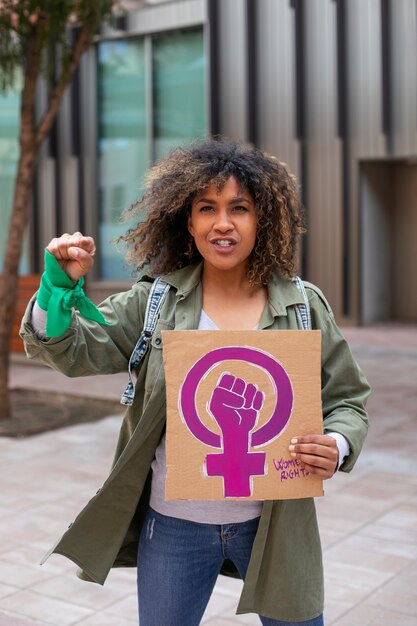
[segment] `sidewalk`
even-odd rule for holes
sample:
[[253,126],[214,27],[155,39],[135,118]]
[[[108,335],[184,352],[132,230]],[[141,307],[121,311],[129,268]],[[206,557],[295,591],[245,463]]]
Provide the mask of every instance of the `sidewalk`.
[[[417,626],[417,475],[415,469],[417,446],[417,326],[390,325],[363,329],[344,329],[344,333],[373,387],[373,394],[369,403],[371,430],[362,455],[351,476],[340,473],[325,483],[326,496],[317,500],[324,554],[326,582],[326,626]],[[38,561],[71,522],[74,516],[103,482],[110,464],[121,416],[110,416],[98,422],[65,428],[22,440],[0,438],[0,626],[134,626],[137,622],[135,571],[113,570],[104,587],[79,581],[74,575],[75,566],[62,557],[53,556],[40,568]],[[125,375],[79,379],[67,379],[47,369],[20,360],[12,364],[11,387],[46,389],[117,400],[126,383]],[[235,609],[241,586],[239,581],[219,577],[202,623],[207,626],[260,625],[256,615],[235,616]]]

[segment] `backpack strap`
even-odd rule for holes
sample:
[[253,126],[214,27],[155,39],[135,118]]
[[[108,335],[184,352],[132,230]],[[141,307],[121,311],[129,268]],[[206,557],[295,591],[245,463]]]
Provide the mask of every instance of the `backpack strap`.
[[292,280],[301,293],[303,297],[304,303],[295,305],[296,312],[299,328],[302,330],[310,330],[312,329],[310,309],[307,293],[302,280],[296,275]]
[[132,406],[135,392],[134,387],[132,373],[141,363],[147,351],[155,329],[163,303],[169,290],[170,286],[158,277],[153,283],[150,290],[147,302],[143,329],[139,338],[130,356],[128,367],[128,376],[129,380],[125,390],[122,395],[121,400],[121,404],[128,406]]

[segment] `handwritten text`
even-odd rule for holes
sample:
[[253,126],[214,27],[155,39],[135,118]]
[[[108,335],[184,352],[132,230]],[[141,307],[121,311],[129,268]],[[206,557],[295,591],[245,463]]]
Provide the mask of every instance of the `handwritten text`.
[[275,458],[273,461],[275,469],[280,472],[280,478],[281,482],[285,480],[290,480],[307,477],[310,473],[302,467],[299,459],[283,459],[282,456],[279,460]]

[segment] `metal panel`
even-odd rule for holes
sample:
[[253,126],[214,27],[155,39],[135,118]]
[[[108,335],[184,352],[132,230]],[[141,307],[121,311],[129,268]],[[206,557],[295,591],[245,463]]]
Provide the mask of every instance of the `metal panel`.
[[151,167],[154,162],[154,119],[153,96],[153,54],[152,47],[153,45],[151,36],[145,36],[144,44],[145,66],[145,83],[146,105],[146,139],[148,150],[148,157],[147,167]]
[[395,155],[411,155],[417,153],[417,74],[416,70],[417,50],[417,6],[415,0],[391,0],[390,13],[390,21],[392,82],[391,101],[393,133],[393,151]]
[[390,319],[392,315],[392,289],[393,285],[392,268],[393,249],[392,234],[393,229],[394,183],[393,167],[388,163],[382,161],[363,164],[361,168],[360,189],[361,209],[361,312],[360,319],[361,323],[366,325]]
[[381,8],[380,0],[349,0],[346,4],[347,23],[348,89],[349,129],[351,144],[355,157],[373,157],[385,155],[385,138],[383,134],[382,73]]
[[58,204],[59,227],[62,232],[72,233],[79,229],[78,206],[79,202],[78,197],[78,183],[77,160],[72,155],[71,126],[72,119],[71,110],[71,85],[64,94],[57,118],[58,138],[58,156],[57,160],[58,174],[58,178],[61,183],[59,187]]
[[62,173],[60,178],[61,182],[60,192],[61,197],[59,206],[60,212],[60,224],[62,232],[67,232],[72,233],[80,230],[79,213],[79,187],[78,164],[78,159],[70,155],[65,155],[60,161],[61,171]]
[[307,152],[307,206],[309,241],[307,256],[308,277],[323,289],[337,313],[341,308],[342,267],[341,260],[342,236],[341,167],[341,143],[338,135],[337,104],[337,25],[336,4],[330,0],[309,0],[305,5],[305,56],[306,70],[305,101]]
[[387,151],[387,138],[384,134],[383,98],[382,33],[381,4],[380,0],[349,0],[346,4],[347,30],[347,80],[349,143],[349,208],[349,246],[344,252],[348,260],[349,274],[345,277],[346,283],[345,287],[349,297],[349,322],[357,323],[359,316],[359,282],[361,266],[359,240],[359,172],[358,161],[365,158],[384,157]]
[[[127,21],[127,34],[144,34],[200,25],[207,20],[207,9],[205,0],[184,0],[157,6],[144,8],[138,11],[129,13]],[[112,33],[104,33],[107,35]]]
[[220,101],[219,120],[220,132],[234,139],[247,140],[248,118],[246,56],[247,46],[246,36],[247,32],[246,25],[246,2],[242,0],[222,0],[218,7],[219,45],[220,52],[219,57],[219,95]]
[[414,286],[414,272],[417,265],[417,251],[416,247],[417,233],[417,198],[416,194],[417,184],[417,164],[408,162],[409,163],[395,165],[395,210],[393,218],[394,225],[393,240],[394,247],[393,270],[394,276],[392,298],[392,306],[395,319],[417,323],[417,291]]
[[[80,132],[81,148],[81,179],[82,185],[81,194],[84,211],[84,229],[86,234],[97,237],[98,233],[97,183],[97,169],[98,165],[97,146],[97,117],[96,64],[96,46],[89,49],[82,57],[80,67],[80,120],[81,128]],[[97,270],[93,269],[94,275]]]
[[[55,205],[56,200],[55,195],[55,187],[56,183],[55,176],[55,160],[47,157],[40,159],[38,167],[37,201],[40,208],[38,230],[39,228],[39,241],[42,251],[41,257],[43,257],[43,248],[54,237],[58,235],[57,231]],[[43,268],[43,258],[40,260]]]
[[288,164],[291,170],[299,177],[300,173],[299,144],[296,138],[295,34],[295,13],[288,0],[265,0],[257,4],[257,19],[258,61],[257,65],[258,97],[258,137],[260,146]]
[[218,34],[219,26],[219,0],[206,0],[208,20],[207,26],[204,30],[205,46],[207,53],[208,61],[207,84],[207,96],[208,126],[209,134],[217,136],[220,132],[220,100],[219,95],[220,91],[219,84],[219,69],[220,61]]
[[[56,185],[55,174],[55,158],[48,158],[50,138],[48,137],[45,141],[40,150],[40,155],[37,168],[36,201],[36,205],[39,209],[37,229],[39,241],[39,250],[34,254],[38,254],[37,262],[39,267],[43,267],[43,249],[51,239],[57,235],[55,185]],[[48,100],[48,86],[45,78],[41,77],[38,81],[37,90],[36,103],[37,122],[43,116]]]
[[246,94],[247,102],[247,135],[248,141],[256,145],[259,143],[258,130],[258,120],[259,116],[258,105],[258,97],[259,87],[258,78],[259,74],[258,69],[258,52],[259,46],[258,37],[257,0],[246,0],[246,40],[247,90]]

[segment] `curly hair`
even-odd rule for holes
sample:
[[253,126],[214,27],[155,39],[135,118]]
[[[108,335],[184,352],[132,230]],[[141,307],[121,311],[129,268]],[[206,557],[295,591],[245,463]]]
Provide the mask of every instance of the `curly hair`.
[[296,179],[282,162],[251,145],[222,138],[197,142],[185,147],[177,147],[152,167],[145,177],[145,194],[125,212],[126,217],[145,215],[145,219],[118,239],[125,242],[128,248],[126,260],[140,271],[146,266],[146,271],[155,276],[171,272],[202,259],[187,228],[193,199],[213,183],[220,191],[229,177],[234,177],[243,189],[253,196],[257,212],[257,231],[255,245],[248,261],[248,279],[252,285],[267,283],[273,270],[277,269],[282,276],[289,279],[295,274],[295,260],[299,235],[304,232],[304,216]]

